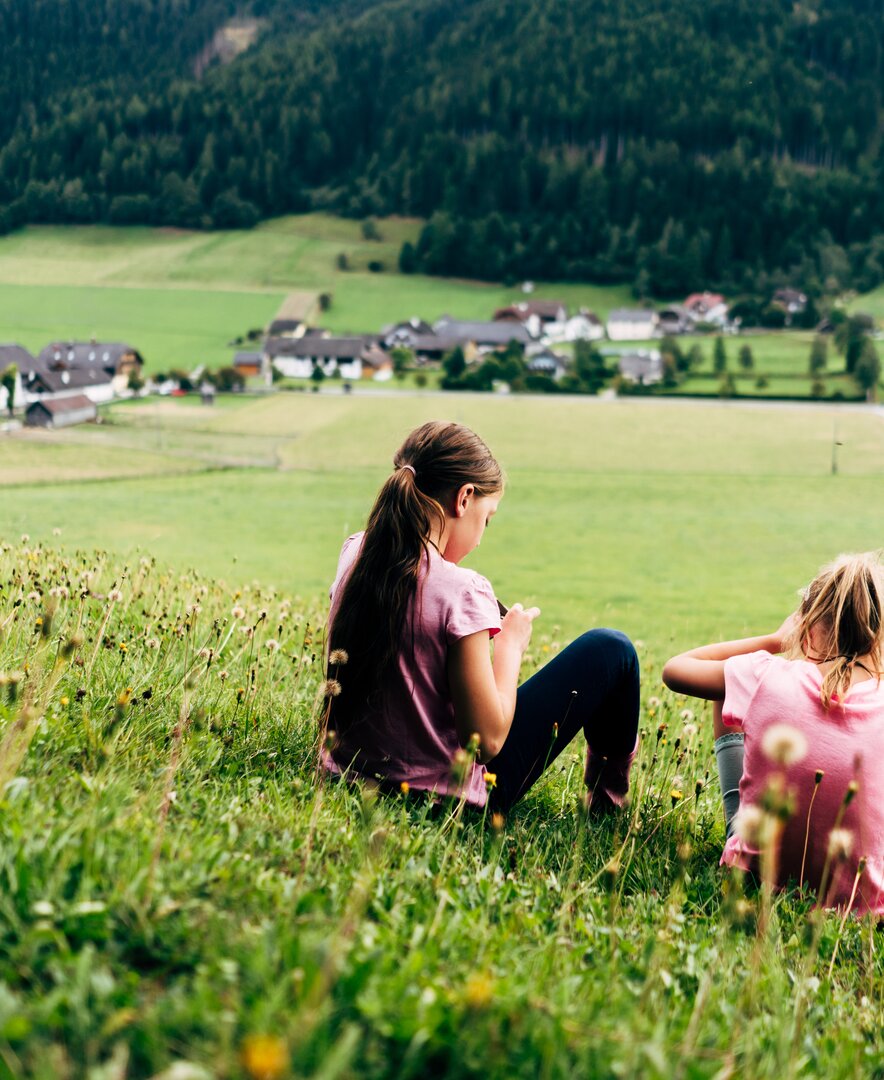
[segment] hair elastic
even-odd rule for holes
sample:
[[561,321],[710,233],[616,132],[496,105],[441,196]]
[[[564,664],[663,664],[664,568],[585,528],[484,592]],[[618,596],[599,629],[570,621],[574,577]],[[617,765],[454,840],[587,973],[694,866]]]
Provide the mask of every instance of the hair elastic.
[[416,479],[416,471],[414,467],[409,464],[402,464],[398,468],[410,471]]

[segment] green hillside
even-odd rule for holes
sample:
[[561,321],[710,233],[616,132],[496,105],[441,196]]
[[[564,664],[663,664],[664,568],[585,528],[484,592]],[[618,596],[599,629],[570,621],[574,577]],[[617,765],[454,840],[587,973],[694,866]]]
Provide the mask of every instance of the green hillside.
[[[36,111],[23,104],[0,156],[0,221],[8,230],[23,222],[106,221],[199,227],[249,226],[262,217],[322,207],[355,216],[402,214],[430,220],[418,241],[402,247],[402,268],[495,280],[528,276],[552,280],[634,281],[652,295],[676,294],[709,284],[762,293],[790,278],[814,294],[876,287],[884,278],[881,129],[884,41],[879,7],[870,0],[824,0],[788,5],[776,0],[638,0],[627,8],[614,0],[380,0],[372,4],[314,4],[309,23],[286,21],[301,5],[270,1],[252,6],[274,26],[245,56],[194,81],[180,63],[174,80],[119,73],[69,91],[60,85]],[[83,33],[72,37],[72,54],[90,57],[98,24],[82,18]],[[187,26],[217,8],[191,2],[192,17],[172,5]],[[124,52],[123,27],[109,19],[101,30]],[[72,20],[86,0],[71,0],[65,6]],[[25,0],[5,0],[17,11]]]

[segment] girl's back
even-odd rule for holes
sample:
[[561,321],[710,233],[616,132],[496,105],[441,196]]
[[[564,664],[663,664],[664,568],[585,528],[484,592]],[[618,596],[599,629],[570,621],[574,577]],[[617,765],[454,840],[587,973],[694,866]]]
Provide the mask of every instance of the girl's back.
[[884,684],[873,677],[856,682],[826,710],[821,699],[822,672],[818,664],[801,659],[790,660],[763,651],[732,657],[725,662],[724,723],[742,727],[746,735],[744,771],[740,787],[741,814],[736,833],[728,840],[721,862],[748,868],[759,851],[760,809],[786,804],[789,812],[778,847],[778,880],[799,882],[803,869],[803,882],[826,894],[820,898],[826,904],[848,904],[861,859],[865,863],[857,891],[855,910],[884,911]]

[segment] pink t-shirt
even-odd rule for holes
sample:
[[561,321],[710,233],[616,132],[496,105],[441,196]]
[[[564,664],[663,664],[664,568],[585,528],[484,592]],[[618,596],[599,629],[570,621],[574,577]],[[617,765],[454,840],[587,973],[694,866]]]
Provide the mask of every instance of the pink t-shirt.
[[[476,632],[487,630],[493,638],[501,629],[499,609],[490,583],[477,573],[446,561],[432,546],[407,618],[403,640],[407,642],[386,682],[382,710],[368,713],[338,740],[333,759],[326,755],[325,764],[333,772],[350,769],[364,776],[381,777],[396,784],[406,781],[413,789],[463,796],[471,805],[484,806],[487,796],[483,765],[473,763],[461,788],[452,776],[452,758],[461,745],[457,734],[447,672],[448,645]],[[331,593],[330,624],[334,618],[342,585],[359,552],[363,534],[357,534],[344,543]]]
[[[854,684],[845,696],[843,706],[835,699],[827,712],[820,701],[822,675],[817,664],[802,660],[790,660],[761,651],[731,658],[724,663],[726,690],[722,718],[727,725],[742,726],[745,734],[744,770],[740,786],[740,806],[761,805],[770,778],[779,771],[795,795],[795,807],[785,827],[779,855],[779,883],[799,879],[806,837],[805,881],[818,890],[826,861],[829,839],[850,782],[856,779],[859,791],[844,813],[840,825],[852,835],[852,849],[847,861],[831,864],[823,902],[833,905],[847,905],[861,856],[867,859],[852,909],[857,912],[884,912],[884,682],[871,679]],[[795,728],[806,740],[807,752],[803,759],[788,766],[771,763],[762,746],[766,730],[782,723]],[[727,840],[721,863],[748,869],[759,852],[734,835]],[[812,807],[809,827],[807,822],[817,769],[825,772]]]

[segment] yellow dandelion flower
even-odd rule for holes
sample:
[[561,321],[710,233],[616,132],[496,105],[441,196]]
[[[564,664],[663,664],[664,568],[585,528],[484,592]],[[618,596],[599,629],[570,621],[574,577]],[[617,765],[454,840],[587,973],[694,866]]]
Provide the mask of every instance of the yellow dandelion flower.
[[269,1035],[250,1035],[243,1041],[241,1052],[241,1059],[244,1070],[252,1080],[276,1080],[289,1072],[289,1056],[287,1046],[280,1037]]
[[677,788],[673,788],[670,792],[670,797],[672,801],[673,806],[679,801],[683,799],[683,791]]
[[484,780],[486,785],[489,789],[495,787],[497,782],[497,774],[489,772],[485,772],[484,776]]
[[494,987],[494,982],[488,973],[481,972],[473,972],[468,977],[465,984],[464,993],[465,1002],[472,1008],[481,1009],[487,1007],[493,999]]
[[410,784],[406,781],[402,781],[400,785],[400,790],[403,795],[407,795],[410,790]]
[[60,703],[62,707],[67,707],[69,704],[69,699],[66,695],[60,698]]

